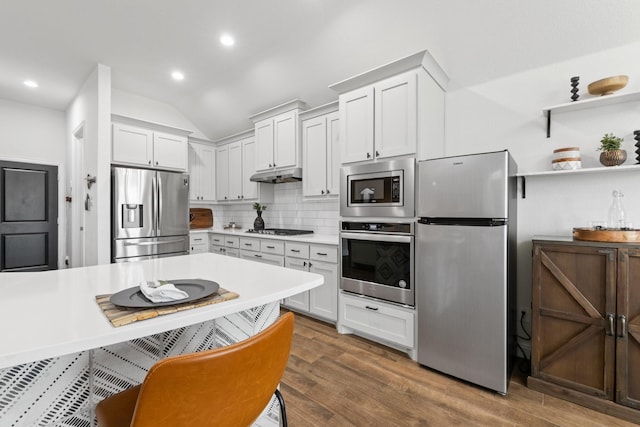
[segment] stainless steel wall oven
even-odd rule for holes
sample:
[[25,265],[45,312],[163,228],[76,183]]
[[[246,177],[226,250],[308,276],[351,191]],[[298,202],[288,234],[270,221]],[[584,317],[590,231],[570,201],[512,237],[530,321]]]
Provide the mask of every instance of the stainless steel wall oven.
[[400,222],[348,221],[342,220],[340,233],[342,258],[340,287],[344,291],[366,296],[413,307],[415,303],[414,288],[414,223],[408,221]]

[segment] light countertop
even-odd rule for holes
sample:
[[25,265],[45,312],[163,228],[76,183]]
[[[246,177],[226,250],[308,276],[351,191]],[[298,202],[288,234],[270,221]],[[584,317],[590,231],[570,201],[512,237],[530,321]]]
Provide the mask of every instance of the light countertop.
[[237,229],[237,230],[217,228],[208,228],[206,229],[194,229],[190,230],[190,234],[209,233],[232,235],[243,237],[264,238],[269,239],[299,242],[313,244],[324,244],[337,246],[339,243],[339,237],[336,235],[320,235],[315,233],[311,234],[291,236],[279,236],[256,233],[248,233],[246,229]]
[[[0,320],[2,324],[2,338],[0,342],[0,369],[8,367],[130,340],[202,322],[249,309],[295,295],[321,285],[325,281],[321,275],[210,253],[204,253],[143,261],[31,273],[0,273]],[[183,279],[198,278],[216,281],[221,287],[239,294],[237,299],[149,319],[116,328],[112,326],[95,301],[97,294],[110,294],[137,285],[141,279]]]

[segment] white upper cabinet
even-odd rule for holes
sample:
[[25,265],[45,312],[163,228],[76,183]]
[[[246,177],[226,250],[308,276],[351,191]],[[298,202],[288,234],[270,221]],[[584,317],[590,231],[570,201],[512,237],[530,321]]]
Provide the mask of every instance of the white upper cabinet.
[[113,123],[112,132],[112,163],[117,164],[147,167],[157,169],[164,169],[180,171],[186,171],[188,164],[188,147],[186,135],[163,132],[148,128],[121,123]]
[[252,130],[243,132],[217,141],[219,145],[216,151],[216,194],[218,202],[253,202],[258,201],[273,202],[273,185],[267,184],[265,189],[256,182],[250,181],[250,177],[256,172],[255,163],[257,158],[255,137]]
[[195,201],[205,201],[210,202],[215,201],[215,147],[208,144],[193,142],[189,141],[189,170],[190,178],[190,200]]
[[383,66],[330,86],[339,93],[340,129],[342,152],[342,164],[401,156],[415,156],[420,160],[444,155],[444,89],[449,78],[426,50]]
[[216,178],[216,199],[219,201],[227,201],[230,199],[229,186],[229,146],[228,145],[217,148],[216,153],[216,168],[215,172]]
[[338,103],[332,103],[301,114],[303,165],[303,197],[337,197],[339,193],[340,150],[339,143],[339,115],[337,111]]
[[255,129],[255,141],[256,145],[255,152],[255,165],[256,171],[262,171],[275,170],[301,166],[301,154],[299,138],[299,125],[298,114],[305,107],[304,103],[297,99],[249,117],[254,121]]

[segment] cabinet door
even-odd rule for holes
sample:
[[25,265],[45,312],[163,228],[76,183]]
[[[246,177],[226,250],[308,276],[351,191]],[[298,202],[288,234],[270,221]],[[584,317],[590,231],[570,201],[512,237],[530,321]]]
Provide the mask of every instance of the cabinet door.
[[274,143],[273,119],[266,119],[255,123],[256,159],[256,170],[259,171],[273,169]]
[[215,201],[215,149],[213,146],[203,145],[199,151],[199,170],[200,192],[201,200],[210,201]]
[[374,134],[374,90],[372,85],[340,95],[339,99],[340,123],[340,134],[343,140],[342,149],[342,163],[356,162],[373,158]]
[[188,172],[190,176],[189,195],[189,199],[193,201],[199,201],[201,196],[200,181],[200,162],[198,152],[198,146],[193,144],[189,144],[188,153]]
[[228,177],[229,199],[232,201],[237,201],[242,200],[242,185],[243,181],[242,162],[242,145],[240,141],[228,145]]
[[619,249],[617,295],[617,328],[616,353],[617,357],[616,372],[617,402],[640,410],[640,279],[640,249]]
[[215,173],[216,179],[216,198],[220,201],[225,201],[229,200],[229,149],[227,145],[216,149],[216,169]]
[[337,264],[333,264],[315,261],[311,261],[309,271],[314,273],[321,274],[324,278],[324,284],[319,287],[314,288],[309,291],[309,312],[316,315],[332,321],[337,321],[337,307],[338,281]]
[[112,162],[122,164],[130,164],[146,166],[151,166],[153,158],[153,132],[146,129],[116,123],[113,124],[112,147]]
[[250,178],[256,171],[255,163],[256,159],[256,144],[254,138],[249,138],[242,141],[242,192],[244,200],[257,200],[259,195],[258,192],[258,183],[250,181]]
[[615,316],[616,308],[615,292],[616,270],[616,249],[551,244],[534,246],[533,264],[532,359],[532,376],[594,396],[612,400],[614,389],[615,349],[615,337],[610,334],[608,315]]
[[417,74],[412,71],[385,80],[376,84],[374,97],[375,101],[375,156],[381,158],[402,155],[415,154],[417,146]]
[[303,176],[302,184],[303,186],[303,196],[320,196],[326,194],[327,186],[327,123],[325,115],[303,121],[302,126]]
[[295,110],[277,116],[273,120],[274,134],[274,167],[281,168],[298,166],[298,159],[299,155],[298,148],[297,122],[298,114]]
[[[284,299],[284,305],[290,308],[300,311],[305,312],[309,312],[309,292],[307,291]],[[309,262],[305,260],[287,257],[285,260],[285,267],[294,269],[302,271],[309,271]]]
[[157,132],[153,132],[153,150],[154,166],[161,168],[174,169],[184,171],[187,169],[187,139],[182,136],[175,135]]
[[327,168],[326,172],[327,182],[327,194],[334,196],[339,196],[340,180],[341,154],[340,139],[340,128],[339,113],[335,112],[327,115]]

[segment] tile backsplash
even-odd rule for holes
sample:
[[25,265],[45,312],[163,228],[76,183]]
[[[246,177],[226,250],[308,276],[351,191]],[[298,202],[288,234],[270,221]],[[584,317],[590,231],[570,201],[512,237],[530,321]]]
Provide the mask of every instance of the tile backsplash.
[[[339,199],[317,201],[311,200],[303,200],[302,193],[302,182],[274,184],[274,203],[266,203],[267,208],[262,215],[266,228],[287,228],[311,230],[316,234],[327,235],[337,235],[339,230]],[[222,205],[218,204],[205,206],[213,210],[215,228],[221,228],[233,221],[244,230],[252,228],[256,213],[251,204],[233,205]]]

